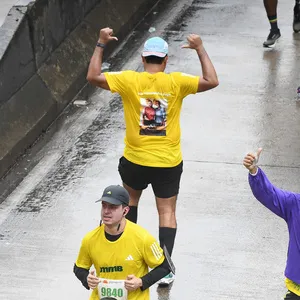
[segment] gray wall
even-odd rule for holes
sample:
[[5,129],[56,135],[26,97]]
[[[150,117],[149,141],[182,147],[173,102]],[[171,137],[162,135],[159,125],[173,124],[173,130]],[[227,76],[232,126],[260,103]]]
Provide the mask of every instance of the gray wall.
[[[114,29],[115,33],[121,41],[159,0],[130,0],[130,6],[126,0],[38,0],[26,6],[16,6],[12,8],[9,15],[0,29],[0,177],[4,175],[19,157],[53,121],[84,85],[88,64],[98,37],[100,28],[108,26]],[[112,52],[115,46],[111,44],[105,54]]]

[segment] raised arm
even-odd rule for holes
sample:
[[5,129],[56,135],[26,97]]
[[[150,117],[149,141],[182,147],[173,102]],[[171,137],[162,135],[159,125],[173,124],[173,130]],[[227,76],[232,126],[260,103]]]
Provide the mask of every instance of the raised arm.
[[113,31],[111,28],[107,27],[100,30],[100,33],[98,42],[96,47],[95,48],[92,58],[91,58],[88,70],[87,79],[90,83],[94,85],[102,88],[108,90],[110,90],[110,88],[105,77],[101,72],[102,68],[102,64],[104,48],[106,47],[107,43],[113,40],[118,40],[117,38],[113,36]]
[[262,150],[261,147],[256,154],[252,153],[249,153],[245,156],[243,164],[249,171],[249,183],[253,194],[257,200],[274,213],[287,221],[290,217],[290,213],[297,199],[297,194],[279,189],[272,184],[262,170],[257,167],[258,158]]
[[202,70],[202,77],[199,78],[198,88],[197,92],[202,92],[217,87],[219,84],[218,78],[214,67],[203,45],[203,43],[199,35],[194,34],[190,34],[187,38],[188,42],[188,44],[181,47],[184,48],[188,48],[196,50],[197,53],[199,58]]

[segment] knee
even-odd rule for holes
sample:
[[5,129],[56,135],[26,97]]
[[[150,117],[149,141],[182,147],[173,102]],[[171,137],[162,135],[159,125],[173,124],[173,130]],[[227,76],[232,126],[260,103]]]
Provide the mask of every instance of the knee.
[[158,214],[161,216],[174,216],[175,218],[175,207],[169,206],[162,206],[164,207],[159,207],[158,210]]
[[139,201],[139,199],[138,198],[130,197],[129,204],[131,206],[136,206],[137,208]]
[[156,198],[158,214],[161,216],[164,215],[171,215],[175,216],[176,206],[176,197],[171,197],[173,198],[166,199]]

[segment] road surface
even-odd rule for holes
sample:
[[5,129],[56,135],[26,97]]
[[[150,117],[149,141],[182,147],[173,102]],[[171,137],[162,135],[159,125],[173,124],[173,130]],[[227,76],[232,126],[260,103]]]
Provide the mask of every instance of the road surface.
[[[275,49],[263,49],[262,44],[268,33],[269,27],[261,0],[231,0],[213,1],[200,0],[196,1],[176,1],[168,7],[160,7],[134,31],[127,43],[123,44],[110,62],[113,70],[126,69],[142,70],[140,54],[143,42],[151,35],[160,35],[168,40],[170,47],[168,71],[181,71],[198,75],[201,69],[195,51],[180,48],[188,33],[199,33],[218,73],[220,84],[216,90],[187,97],[184,101],[181,120],[182,128],[182,147],[184,158],[184,170],[178,204],[178,232],[173,257],[177,269],[176,280],[171,289],[151,288],[151,298],[163,300],[196,299],[229,300],[252,299],[282,299],[285,291],[284,278],[288,233],[284,221],[270,213],[253,198],[247,182],[247,172],[241,165],[245,152],[262,147],[261,163],[272,182],[285,189],[299,191],[300,165],[300,108],[296,100],[296,90],[300,83],[299,36],[292,33],[292,1],[279,2],[281,38]],[[116,167],[123,149],[124,125],[122,108],[119,97],[98,89],[88,100],[88,105],[81,107],[70,106],[50,129],[24,157],[1,184],[2,195],[9,194],[0,205],[0,294],[2,300],[63,299],[88,299],[89,291],[85,290],[71,272],[83,235],[98,225],[101,205],[94,203],[107,185],[121,183]],[[158,237],[158,221],[152,192],[149,187],[143,195],[139,211],[139,223]],[[153,34],[147,33],[150,27],[157,28]]]

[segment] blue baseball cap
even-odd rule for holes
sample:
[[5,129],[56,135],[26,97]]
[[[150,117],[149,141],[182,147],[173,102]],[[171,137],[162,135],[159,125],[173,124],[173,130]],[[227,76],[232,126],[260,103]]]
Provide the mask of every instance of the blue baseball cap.
[[166,41],[159,37],[152,37],[145,42],[144,47],[142,54],[143,57],[151,56],[164,57],[168,54],[168,45]]

